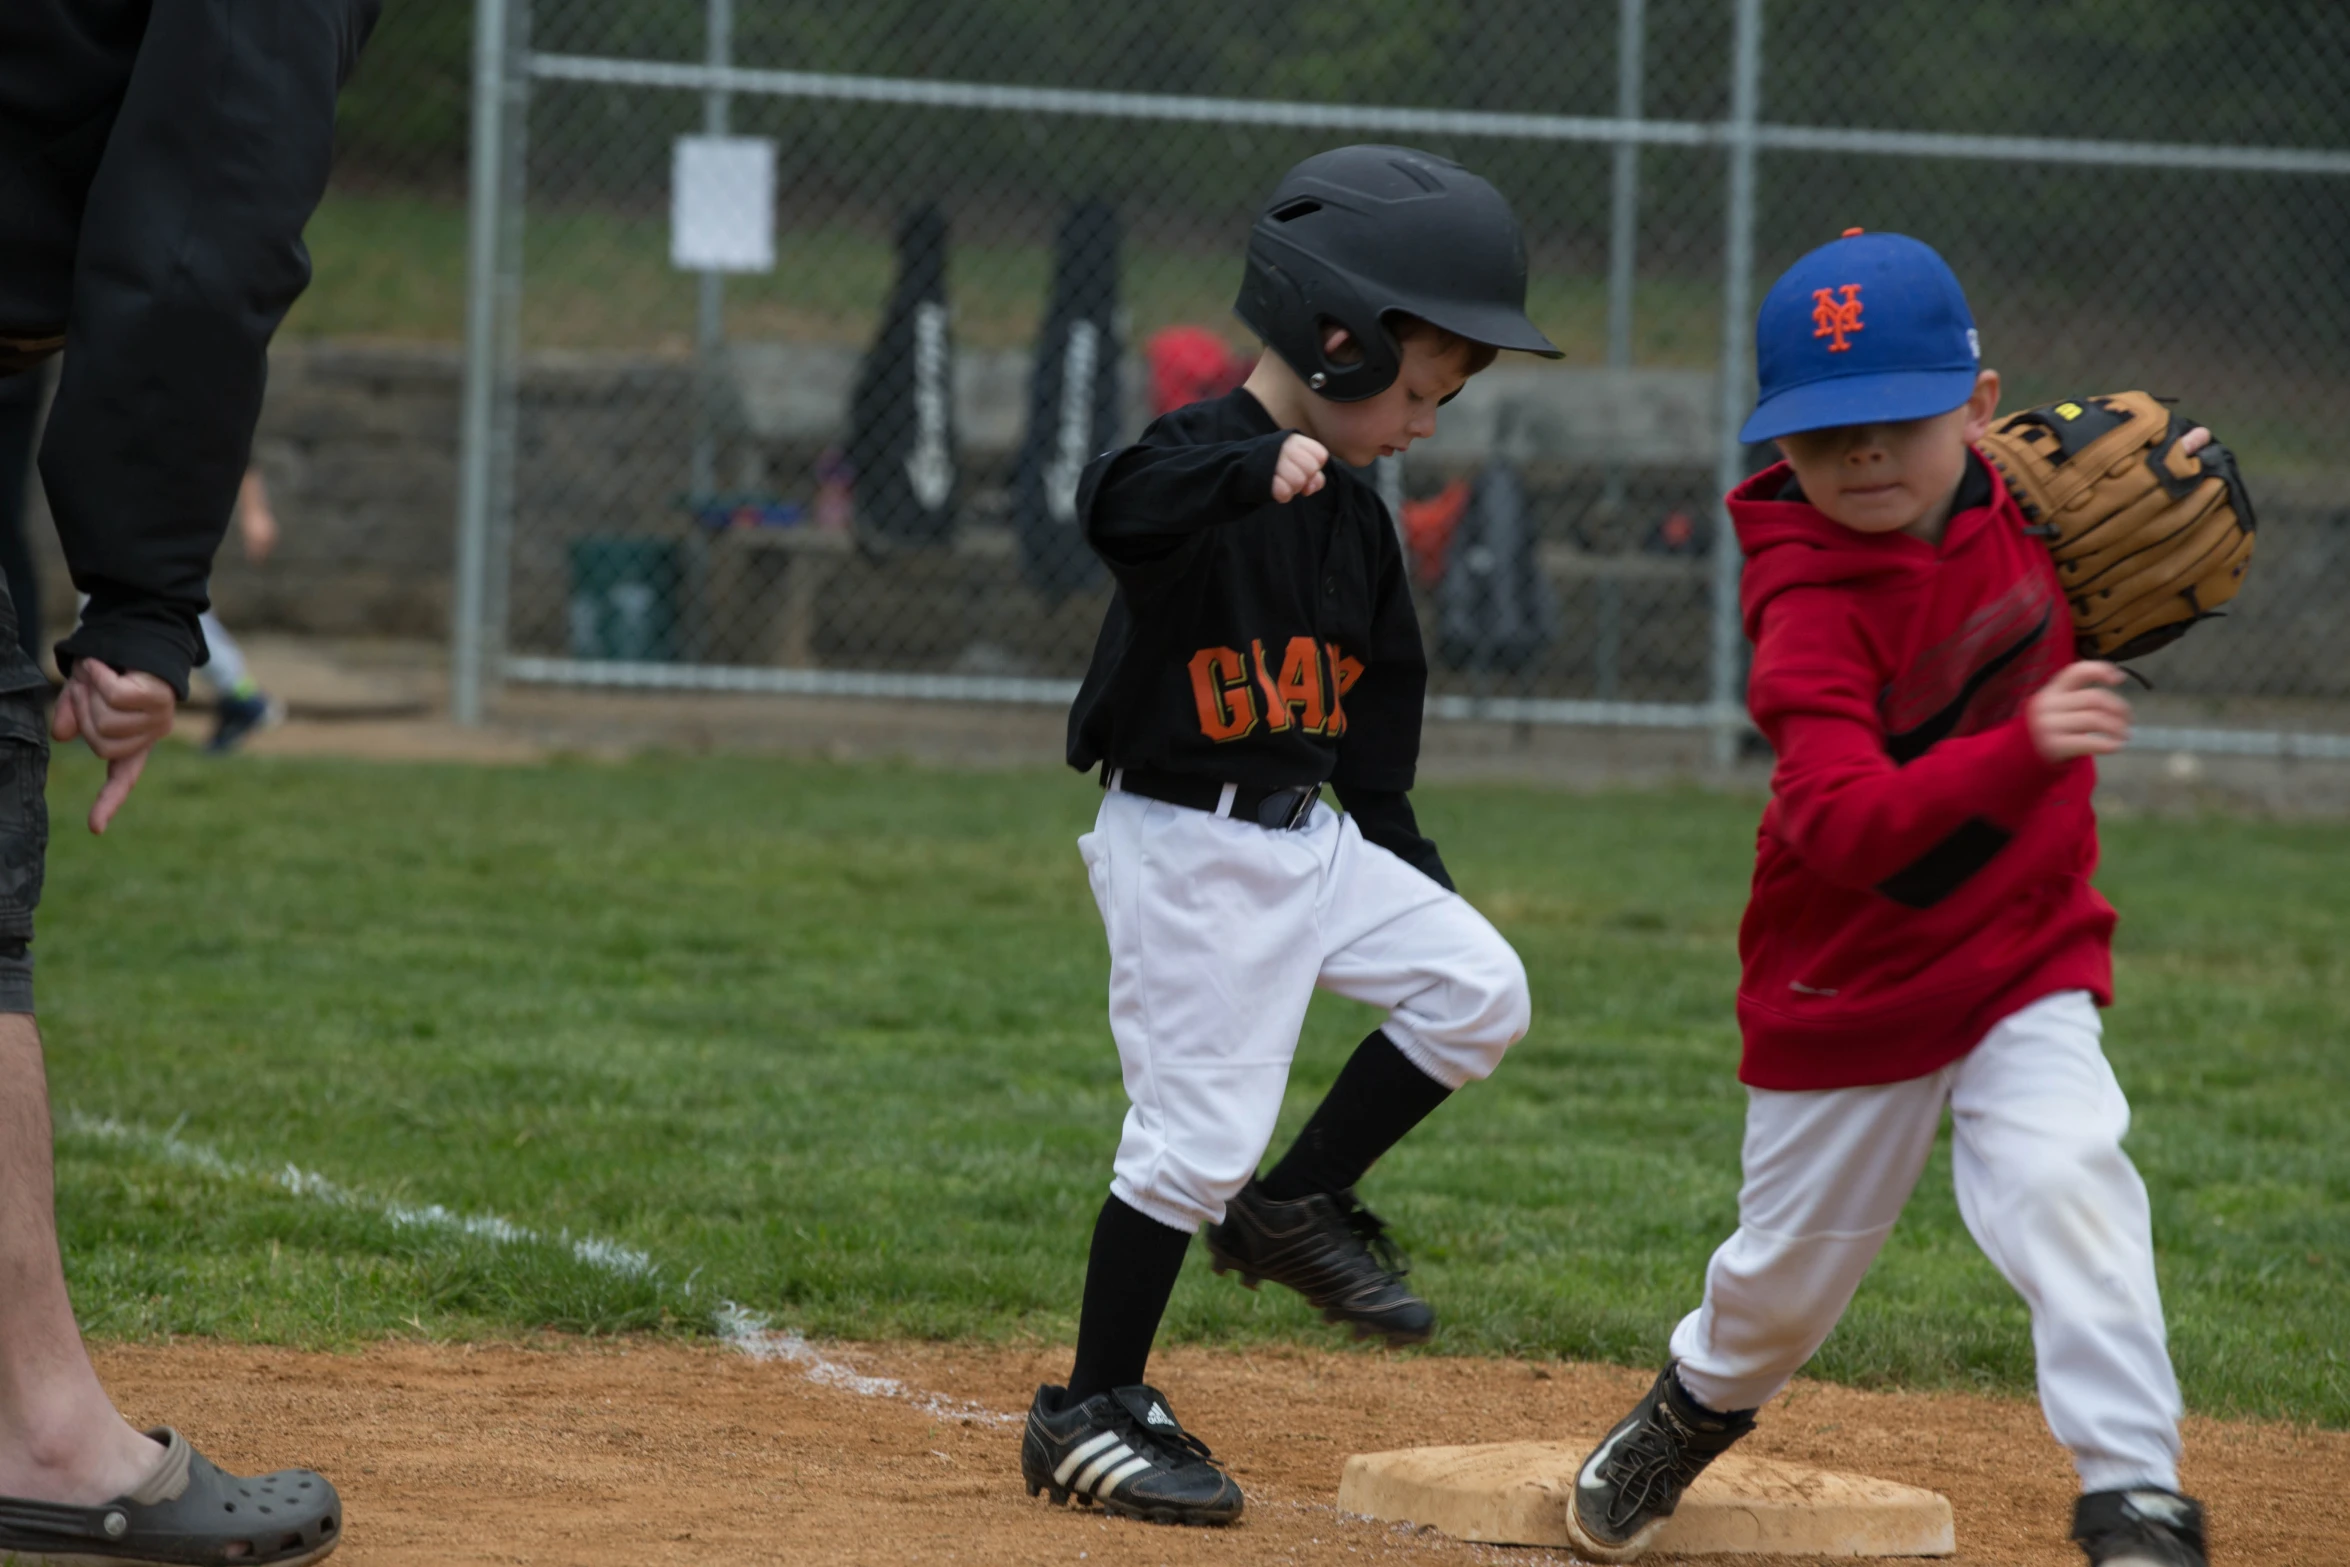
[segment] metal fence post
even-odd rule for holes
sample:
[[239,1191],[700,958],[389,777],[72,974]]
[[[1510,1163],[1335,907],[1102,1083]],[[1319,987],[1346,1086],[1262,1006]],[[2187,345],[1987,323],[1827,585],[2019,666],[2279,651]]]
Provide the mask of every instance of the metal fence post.
[[[1608,364],[1617,369],[1632,363],[1632,323],[1635,298],[1640,149],[1637,141],[1627,134],[1614,142],[1611,199],[1610,262],[1608,293]],[[1636,121],[1642,116],[1646,0],[1620,0],[1617,111],[1619,121]]]
[[[1759,106],[1763,0],[1736,0],[1730,103],[1726,125],[1727,149],[1722,344],[1720,356],[1717,490],[1725,494],[1744,477],[1743,445],[1737,437],[1746,399],[1754,246],[1757,121]],[[1717,502],[1712,575],[1713,597],[1710,696],[1712,712],[1711,760],[1718,769],[1734,764],[1744,719],[1742,708],[1743,641],[1738,604],[1741,558],[1726,504]]]
[[478,725],[482,716],[486,590],[498,379],[501,249],[505,228],[500,209],[506,186],[508,0],[479,0],[476,14],[469,185],[466,336],[461,414],[458,510],[452,633],[451,707],[453,720],[462,725]]
[[[714,269],[698,273],[696,334],[697,390],[690,464],[689,493],[700,499],[716,492],[715,382],[724,335],[724,277]],[[716,71],[732,65],[733,0],[706,0],[706,63]],[[717,137],[729,134],[731,95],[724,87],[711,87],[703,93],[703,131],[706,136]]]
[[508,0],[506,11],[506,61],[502,123],[502,155],[492,369],[492,413],[482,607],[483,685],[492,689],[503,682],[506,667],[509,593],[512,571],[520,408],[520,380],[530,78],[526,69],[534,0]]
[[[1613,371],[1626,371],[1632,365],[1632,326],[1635,300],[1639,201],[1639,143],[1626,133],[1613,144],[1612,157],[1607,363]],[[1596,621],[1594,628],[1594,696],[1603,702],[1617,699],[1620,687],[1623,582],[1616,575],[1602,574],[1595,579]],[[1644,81],[1645,0],[1620,0],[1619,24],[1617,118],[1628,125],[1641,117]],[[1624,466],[1612,460],[1605,469],[1601,502],[1611,530],[1619,520],[1627,498]]]

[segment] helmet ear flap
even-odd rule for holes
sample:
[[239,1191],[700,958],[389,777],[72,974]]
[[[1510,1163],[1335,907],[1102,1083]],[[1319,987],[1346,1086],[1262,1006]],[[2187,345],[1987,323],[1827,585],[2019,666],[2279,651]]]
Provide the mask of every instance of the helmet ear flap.
[[[1275,248],[1260,234],[1251,246],[1236,313],[1316,394],[1336,402],[1361,401],[1388,389],[1400,371],[1401,347],[1379,313],[1368,307],[1355,287],[1333,268],[1302,251],[1295,252],[1303,265],[1293,267],[1268,252]],[[1344,330],[1359,355],[1342,361],[1332,357],[1325,343],[1331,326]]]
[[[1392,385],[1400,371],[1401,347],[1382,318],[1359,310],[1351,319],[1327,312],[1316,316],[1311,332],[1318,368],[1304,376],[1309,388],[1334,401],[1356,401],[1375,396]],[[1340,350],[1346,357],[1334,357],[1328,341],[1335,331],[1344,331],[1347,340]]]

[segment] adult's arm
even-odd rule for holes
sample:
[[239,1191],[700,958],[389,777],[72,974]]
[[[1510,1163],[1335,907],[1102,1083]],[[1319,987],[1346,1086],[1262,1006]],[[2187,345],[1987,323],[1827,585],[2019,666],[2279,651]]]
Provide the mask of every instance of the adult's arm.
[[261,406],[268,341],[311,275],[300,234],[326,187],[337,93],[375,20],[380,0],[155,0],[84,210],[75,257],[64,366],[39,464],[72,578],[89,599],[81,627],[56,648],[63,669],[84,658],[160,677],[182,696],[203,646],[198,627],[213,559],[230,517]]

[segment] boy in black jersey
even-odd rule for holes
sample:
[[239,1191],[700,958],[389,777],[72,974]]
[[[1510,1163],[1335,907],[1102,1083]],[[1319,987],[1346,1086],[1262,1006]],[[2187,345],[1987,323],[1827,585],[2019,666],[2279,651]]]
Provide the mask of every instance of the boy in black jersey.
[[[1238,312],[1270,349],[1239,391],[1162,416],[1134,446],[1096,458],[1079,482],[1079,517],[1118,587],[1070,722],[1070,765],[1101,770],[1105,796],[1095,830],[1079,840],[1111,947],[1110,1015],[1132,1104],[1092,1244],[1071,1382],[1038,1390],[1021,1456],[1027,1488],[1159,1521],[1223,1523],[1240,1514],[1241,1493],[1141,1377],[1192,1231],[1207,1226],[1215,1268],[1295,1287],[1330,1320],[1403,1344],[1426,1339],[1434,1313],[1401,1283],[1402,1263],[1352,1189],[1374,1161],[1461,1084],[1487,1075],[1530,1020],[1525,970],[1505,940],[1459,896],[1410,807],[1427,673],[1402,553],[1386,507],[1349,471],[1434,434],[1437,408],[1504,348],[1558,355],[1524,315],[1525,258],[1518,225],[1498,191],[1453,163],[1403,148],[1354,146],[1308,159],[1286,176],[1254,229]],[[1285,1157],[1259,1179],[1307,1003],[1316,986],[1388,1008]],[[1347,810],[1343,819],[1319,801],[1327,785]]]

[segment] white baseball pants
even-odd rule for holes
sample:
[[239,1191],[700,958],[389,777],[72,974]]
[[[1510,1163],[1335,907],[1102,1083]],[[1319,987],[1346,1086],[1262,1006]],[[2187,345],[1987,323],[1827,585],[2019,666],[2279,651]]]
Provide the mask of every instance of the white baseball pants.
[[210,656],[202,671],[218,695],[233,694],[250,671],[240,646],[214,612],[207,610],[199,618]]
[[1680,1322],[1670,1341],[1684,1385],[1703,1405],[1724,1410],[1755,1408],[1777,1393],[1828,1337],[1904,1206],[1928,1158],[1945,1103],[1953,1114],[1955,1195],[1971,1235],[2030,1307],[2041,1408],[2053,1434],[2072,1454],[2085,1491],[2177,1483],[2181,1402],[2169,1357],[2153,1262],[2148,1195],[2121,1145],[2130,1110],[2100,1047],[2099,1013],[2084,991],[2051,995],[2003,1019],[1970,1054],[1923,1079],[1814,1093],[1749,1089],[1738,1229],[1710,1260],[1703,1305]]
[[1111,948],[1110,1020],[1131,1105],[1117,1153],[1112,1193],[1144,1215],[1187,1232],[1221,1220],[1226,1202],[1254,1175],[1274,1129],[1303,1020],[1315,987],[1390,1009],[1382,1030],[1407,1059],[1448,1088],[1485,1077],[1530,1024],[1530,999],[1523,964],[1504,938],[1471,905],[1387,851],[1364,842],[1354,823],[1321,804],[1303,828],[1276,830],[1111,789],[1105,793],[1094,830],[1078,840]]

